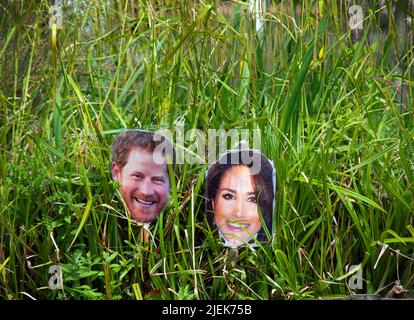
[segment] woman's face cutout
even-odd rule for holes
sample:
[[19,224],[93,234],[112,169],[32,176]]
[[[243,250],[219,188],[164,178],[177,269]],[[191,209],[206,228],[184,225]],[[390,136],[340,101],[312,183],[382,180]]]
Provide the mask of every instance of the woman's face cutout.
[[254,189],[254,184],[253,177],[250,172],[249,168],[243,165],[235,165],[225,172],[222,177],[215,197],[212,202],[214,213],[214,222],[221,234],[231,245],[236,247],[244,244],[260,231],[262,227],[260,219],[256,193]]

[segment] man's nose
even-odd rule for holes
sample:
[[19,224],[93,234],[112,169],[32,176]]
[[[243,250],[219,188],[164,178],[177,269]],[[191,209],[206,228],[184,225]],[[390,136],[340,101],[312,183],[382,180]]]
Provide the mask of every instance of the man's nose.
[[141,193],[145,195],[149,196],[154,194],[154,190],[152,182],[150,179],[145,179],[142,183],[140,189]]

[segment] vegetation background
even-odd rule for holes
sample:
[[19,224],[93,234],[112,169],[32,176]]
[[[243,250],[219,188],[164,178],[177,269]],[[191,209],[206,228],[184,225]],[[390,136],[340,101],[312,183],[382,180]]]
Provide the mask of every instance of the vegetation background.
[[[256,19],[250,12],[248,1],[136,0],[56,1],[62,12],[62,29],[48,25],[53,15],[52,2],[44,0],[0,0],[0,299],[310,299],[346,296],[353,293],[387,293],[398,280],[407,291],[406,296],[413,296],[414,130],[413,103],[414,1],[262,1],[268,9]],[[204,209],[204,176],[207,164],[183,164],[176,173],[170,202],[158,221],[149,228],[155,241],[143,242],[141,228],[128,219],[110,174],[110,146],[115,135],[126,128],[173,129],[180,125],[186,129],[260,129],[262,152],[276,163],[277,187],[273,243],[267,247],[240,249],[236,261],[230,252],[215,241],[210,230],[205,228]],[[363,273],[363,290],[349,288],[349,265],[359,265]],[[49,268],[54,265],[62,267],[63,289],[49,289]],[[348,8],[358,3],[363,11],[363,29],[351,31],[349,23],[356,16]]]

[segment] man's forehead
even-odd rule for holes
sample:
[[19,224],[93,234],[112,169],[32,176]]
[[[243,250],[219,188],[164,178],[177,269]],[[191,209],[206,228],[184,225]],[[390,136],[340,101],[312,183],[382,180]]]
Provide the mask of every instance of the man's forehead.
[[148,169],[155,169],[161,172],[167,172],[167,166],[164,162],[164,164],[160,164],[154,161],[153,152],[150,151],[142,148],[133,148],[135,149],[131,149],[128,158],[127,165],[131,167],[137,167],[141,170]]
[[141,160],[149,161],[153,159],[153,152],[150,150],[139,147],[133,147],[129,152],[128,156],[128,160],[131,159],[138,160],[143,159]]

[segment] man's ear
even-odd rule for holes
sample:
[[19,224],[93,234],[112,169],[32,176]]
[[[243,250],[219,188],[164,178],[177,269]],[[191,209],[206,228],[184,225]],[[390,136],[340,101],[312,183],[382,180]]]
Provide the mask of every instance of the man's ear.
[[120,169],[118,165],[114,162],[112,162],[112,179],[115,181],[119,181],[120,177]]

